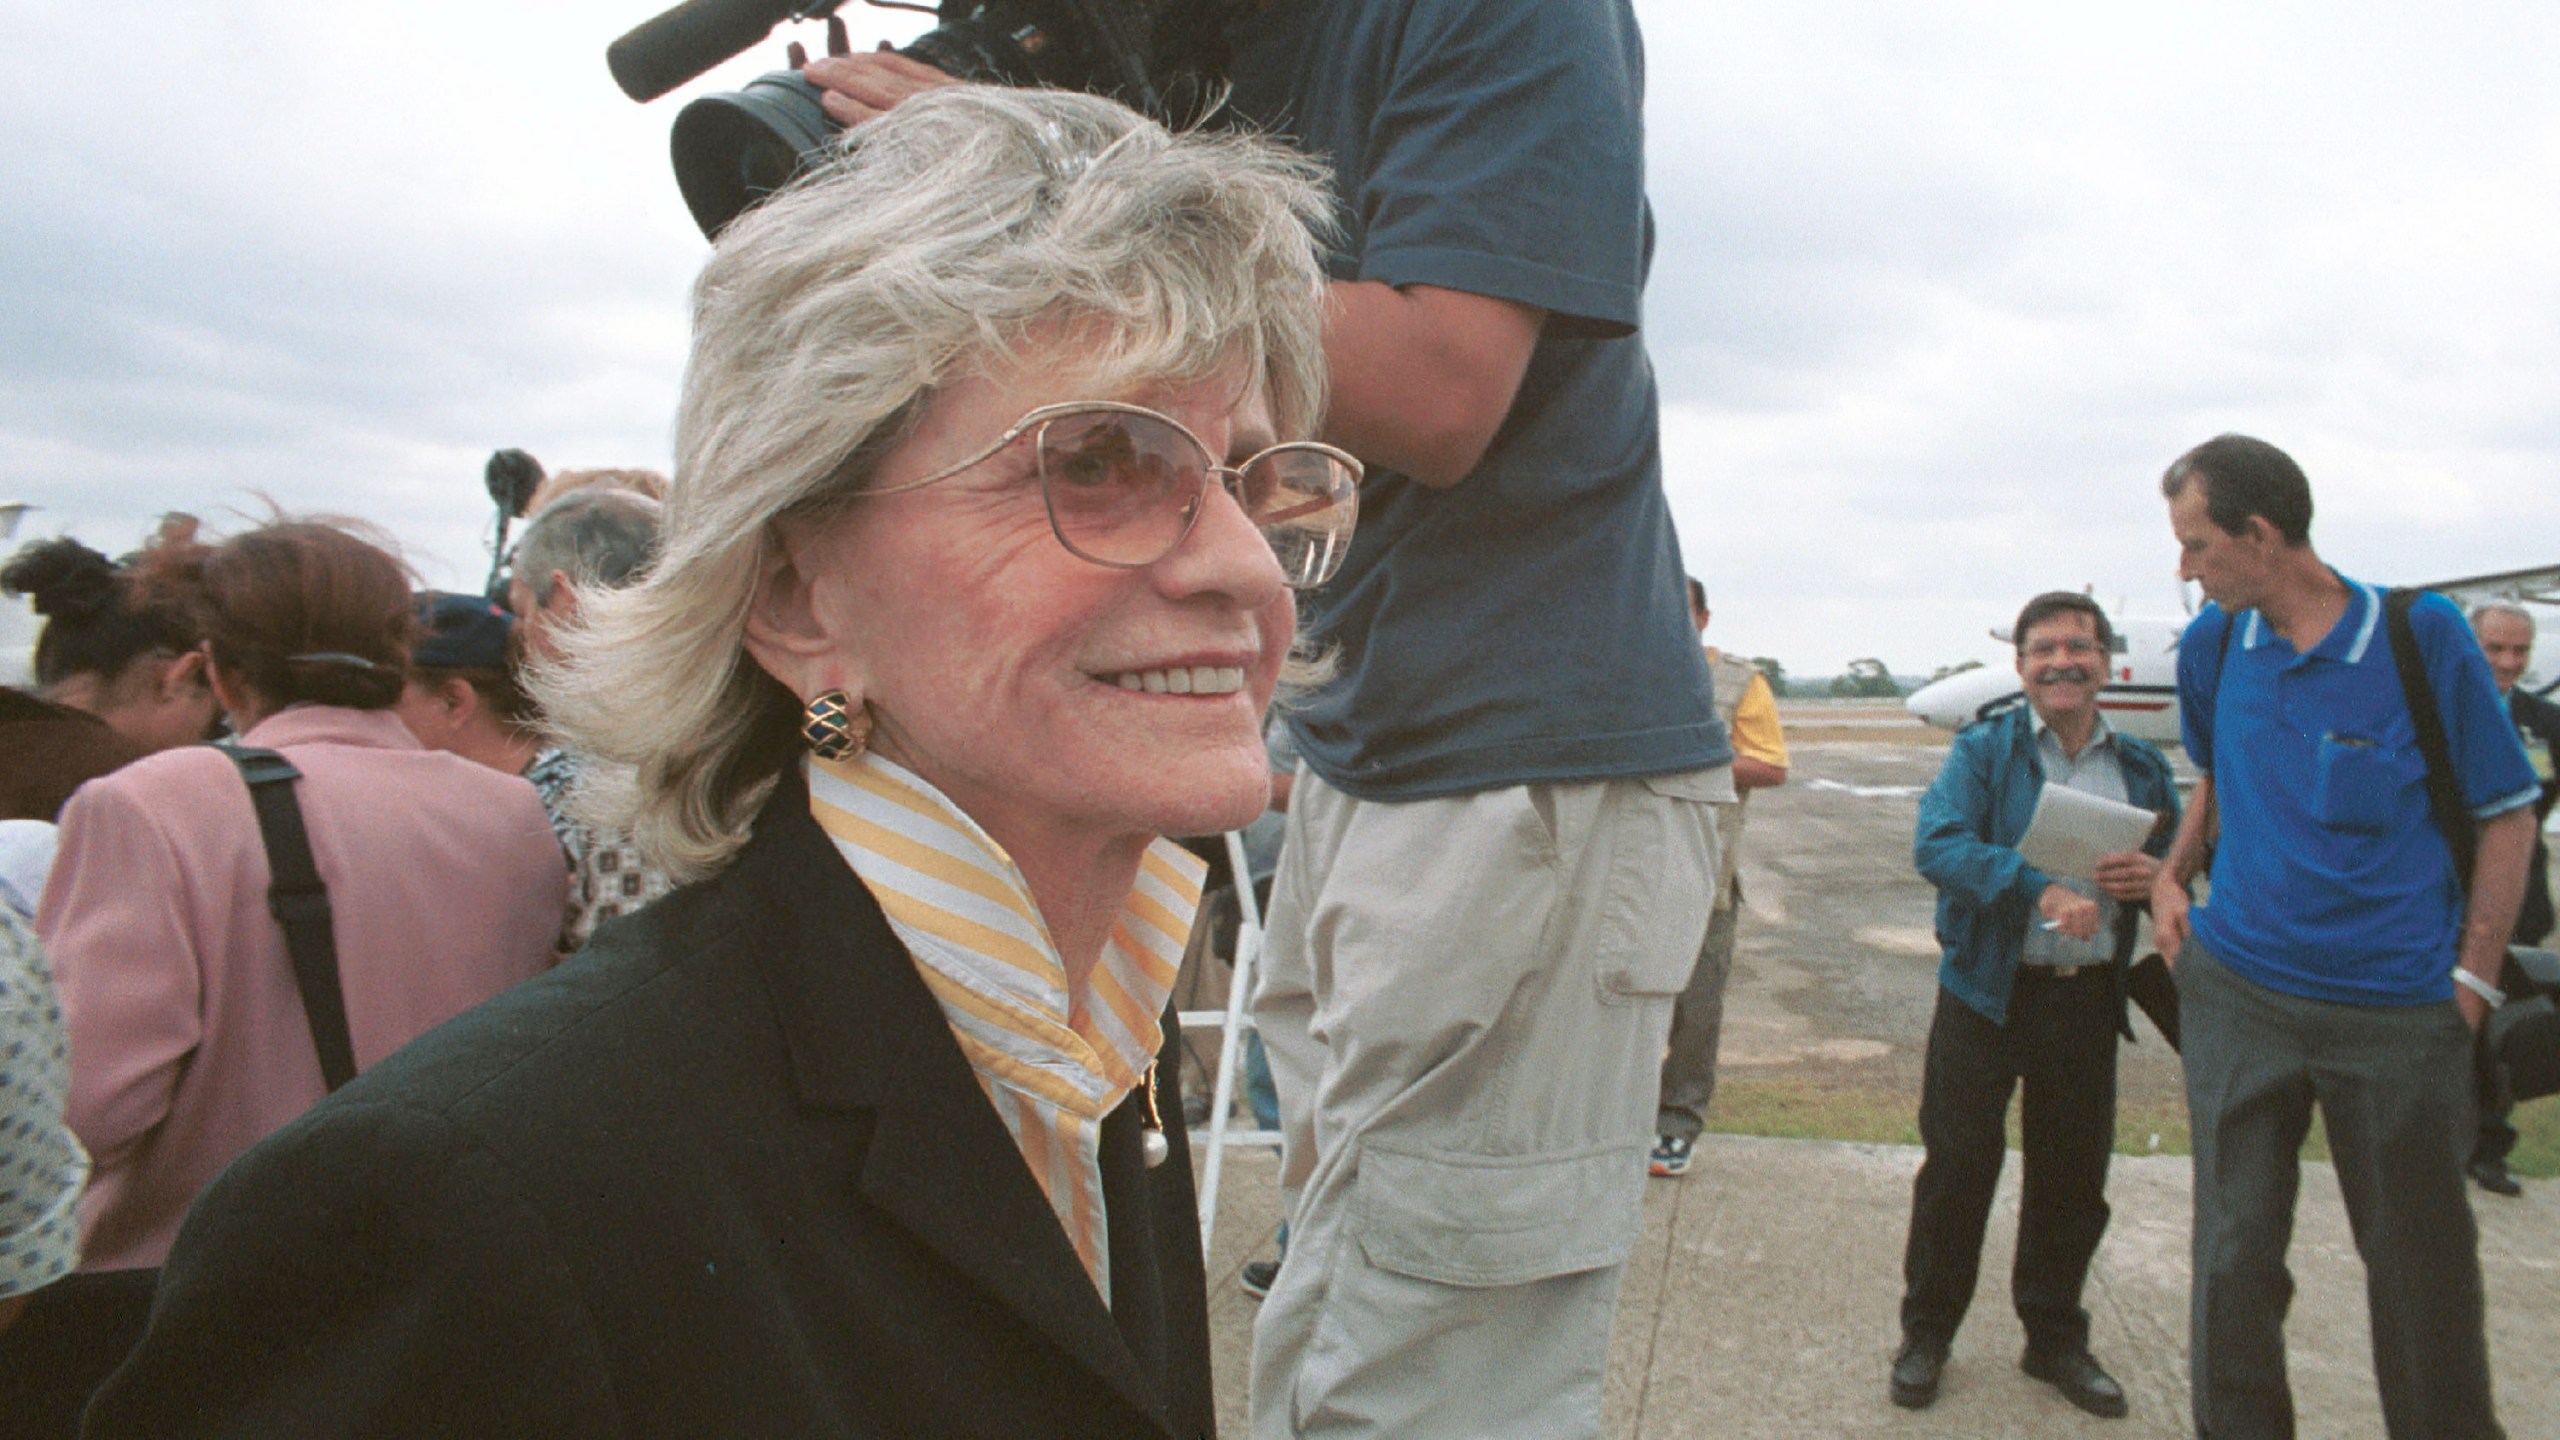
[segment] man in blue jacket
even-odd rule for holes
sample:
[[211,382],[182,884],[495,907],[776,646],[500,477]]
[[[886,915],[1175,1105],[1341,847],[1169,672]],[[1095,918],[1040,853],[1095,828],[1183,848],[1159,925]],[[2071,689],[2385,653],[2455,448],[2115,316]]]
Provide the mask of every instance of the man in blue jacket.
[[[2029,1339],[2021,1367],[2091,1414],[2118,1418],[2128,1411],[2124,1391],[2088,1353],[2089,1316],[2080,1301],[2087,1270],[2111,1213],[2103,1195],[2115,1121],[2116,1035],[2126,1034],[2124,970],[2179,804],[2169,768],[2154,746],[2111,730],[2096,703],[2109,675],[2114,636],[2102,610],[2085,595],[2055,591],[2029,601],[2012,630],[2026,702],[1961,732],[1920,807],[1913,862],[1939,890],[1936,930],[1945,952],[1926,1058],[1919,1123],[1927,1153],[1916,1181],[1901,1314],[1903,1338],[1889,1390],[1895,1404],[1918,1409],[1934,1401],[1950,1344],[1972,1298],[1987,1219],[2005,1153],[2005,1111],[2022,1082],[2024,1190],[2012,1294]],[[2046,787],[2065,787],[2163,815],[2145,849],[2107,855],[2088,876],[2045,874],[2018,851]]]

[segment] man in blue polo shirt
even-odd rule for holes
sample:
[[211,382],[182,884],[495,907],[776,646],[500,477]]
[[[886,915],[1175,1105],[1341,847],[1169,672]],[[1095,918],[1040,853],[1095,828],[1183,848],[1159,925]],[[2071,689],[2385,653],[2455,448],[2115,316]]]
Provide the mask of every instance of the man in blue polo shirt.
[[[2484,1018],[2522,892],[2537,786],[2479,649],[2459,611],[2439,596],[2421,596],[2408,615],[2478,844],[2468,894],[2428,804],[2426,767],[2392,653],[2382,590],[2331,571],[2311,548],[2309,482],[2289,456],[2260,440],[2228,434],[2188,451],[2163,476],[2183,579],[2198,581],[2208,602],[2179,644],[2182,738],[2201,776],[2151,900],[2159,944],[2175,960],[2194,1151],[2191,1383],[2196,1429],[2215,1440],[2294,1435],[2282,1327],[2293,1286],[2285,1264],[2303,1140],[2318,1105],[2367,1275],[2376,1368],[2387,1433],[2397,1440],[2496,1438],[2479,1267],[2463,1170],[2475,1124],[2471,1036]],[[2211,851],[2209,899],[2190,908],[2186,887]]]

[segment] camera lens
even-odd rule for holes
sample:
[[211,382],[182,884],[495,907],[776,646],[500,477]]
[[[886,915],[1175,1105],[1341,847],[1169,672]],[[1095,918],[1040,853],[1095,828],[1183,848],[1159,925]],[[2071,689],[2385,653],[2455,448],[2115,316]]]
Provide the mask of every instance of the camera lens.
[[790,181],[805,161],[825,155],[839,129],[823,110],[818,89],[796,72],[784,71],[761,75],[738,92],[705,96],[691,102],[677,115],[670,138],[674,168],[686,204],[706,236],[715,237],[736,215]]
[[[818,89],[795,71],[767,73],[735,93],[703,96],[679,111],[672,133],[673,166],[686,203],[706,236],[714,237],[739,213],[789,182],[805,167],[829,155],[839,128],[824,112]],[[1025,87],[1049,86],[1112,93],[1144,109],[1155,97],[1141,82],[1132,87],[1141,59],[1132,50],[1124,66],[1109,63],[1118,52],[1108,35],[1093,34],[1090,0],[1078,7],[1051,0],[981,0],[939,7],[944,22],[899,51],[962,80]],[[1151,17],[1163,0],[1128,0],[1135,16]]]

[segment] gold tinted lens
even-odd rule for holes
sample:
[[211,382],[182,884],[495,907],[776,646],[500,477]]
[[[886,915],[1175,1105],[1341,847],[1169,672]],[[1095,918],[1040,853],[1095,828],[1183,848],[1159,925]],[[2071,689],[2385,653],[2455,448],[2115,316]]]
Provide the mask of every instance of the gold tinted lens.
[[1240,503],[1271,545],[1290,585],[1302,587],[1320,584],[1336,571],[1350,540],[1357,513],[1357,476],[1351,467],[1327,447],[1309,443],[1278,446],[1252,459],[1243,473]]
[[1101,564],[1125,567],[1146,566],[1170,552],[1189,530],[1205,485],[1207,458],[1187,434],[1166,422],[1143,415],[1099,410],[1066,414],[1042,423],[1037,433],[1037,453],[1046,504],[1058,539],[1073,553]]

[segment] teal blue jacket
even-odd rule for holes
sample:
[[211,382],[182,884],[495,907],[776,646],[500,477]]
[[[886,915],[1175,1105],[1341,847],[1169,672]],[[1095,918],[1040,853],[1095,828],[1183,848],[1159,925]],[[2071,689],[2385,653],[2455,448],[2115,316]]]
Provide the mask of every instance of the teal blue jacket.
[[[2027,928],[2037,917],[2037,900],[2053,878],[2028,863],[2014,847],[2029,827],[2044,780],[2030,709],[2022,702],[1958,733],[1935,780],[1920,801],[1913,855],[1916,869],[1938,889],[1935,932],[1944,952],[1938,982],[1956,998],[1996,1023],[2004,1023]],[[2153,855],[2166,854],[2180,805],[2168,763],[2156,747],[2118,732],[2115,736],[2128,802],[2168,817],[2143,848]],[[2133,948],[2139,905],[2118,906],[2113,964],[2118,993],[2120,1030],[2131,1033],[2121,1014],[2124,970]]]

